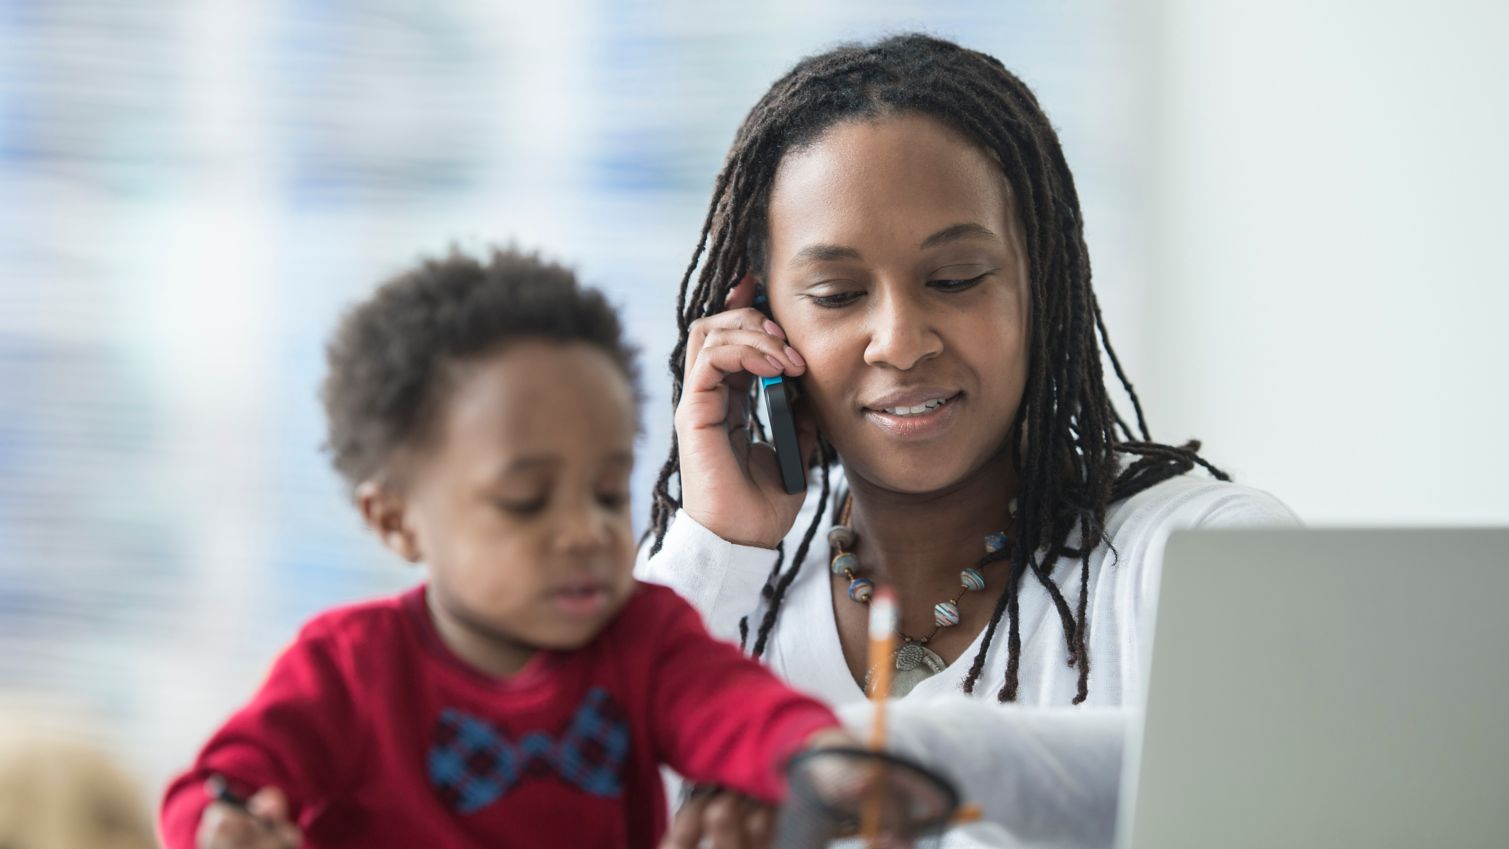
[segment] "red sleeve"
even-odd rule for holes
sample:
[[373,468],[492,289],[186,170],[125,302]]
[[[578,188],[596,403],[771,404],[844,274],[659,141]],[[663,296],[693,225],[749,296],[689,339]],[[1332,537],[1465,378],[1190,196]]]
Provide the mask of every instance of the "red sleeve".
[[356,732],[352,727],[355,714],[349,689],[342,673],[336,639],[315,622],[276,660],[266,680],[254,697],[214,734],[189,769],[168,784],[158,819],[164,849],[193,849],[201,815],[209,802],[202,785],[211,774],[223,775],[237,793],[248,794],[266,786],[277,786],[288,795],[294,820],[298,822],[323,799],[337,793],[352,771],[350,762],[341,763],[341,755],[362,750],[347,743]]
[[690,780],[720,784],[769,802],[781,801],[786,791],[784,764],[814,732],[840,724],[828,706],[787,686],[762,665],[744,656],[736,647],[709,636],[691,605],[669,590],[657,587],[657,602],[660,638],[655,643],[652,728],[663,761]]

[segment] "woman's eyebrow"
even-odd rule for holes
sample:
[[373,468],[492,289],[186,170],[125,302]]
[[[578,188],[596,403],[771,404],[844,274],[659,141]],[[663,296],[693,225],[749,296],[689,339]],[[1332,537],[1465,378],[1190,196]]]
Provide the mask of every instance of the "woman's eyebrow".
[[[792,266],[846,260],[862,260],[862,255],[855,248],[825,243],[816,243],[804,247],[795,254],[790,262]],[[919,245],[919,249],[924,250],[935,248],[954,241],[971,238],[1000,239],[995,232],[984,226],[973,222],[964,222],[947,227],[925,238]]]
[[929,236],[920,243],[919,249],[925,250],[937,247],[958,240],[972,238],[983,238],[998,240],[997,234],[982,225],[971,222],[966,222],[953,225],[943,229]]
[[862,259],[860,252],[853,248],[825,243],[816,243],[804,247],[793,256],[790,265],[810,264],[843,260],[858,260]]

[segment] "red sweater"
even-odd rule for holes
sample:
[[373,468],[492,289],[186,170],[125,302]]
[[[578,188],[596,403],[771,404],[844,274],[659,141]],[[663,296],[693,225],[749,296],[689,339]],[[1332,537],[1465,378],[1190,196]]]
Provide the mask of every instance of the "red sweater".
[[466,665],[443,645],[426,612],[423,586],[394,598],[333,610],[312,620],[276,662],[261,690],[210,739],[191,768],[169,784],[159,818],[166,849],[191,849],[207,799],[202,784],[210,774],[220,773],[242,794],[272,784],[287,792],[307,847],[488,847],[654,847],[665,829],[667,806],[658,768],[663,762],[694,781],[718,783],[772,802],[784,795],[782,764],[812,732],[838,724],[830,709],[782,684],[762,666],[708,635],[693,609],[667,588],[642,583],[620,613],[588,646],[573,652],[541,652],[513,677],[497,680]]

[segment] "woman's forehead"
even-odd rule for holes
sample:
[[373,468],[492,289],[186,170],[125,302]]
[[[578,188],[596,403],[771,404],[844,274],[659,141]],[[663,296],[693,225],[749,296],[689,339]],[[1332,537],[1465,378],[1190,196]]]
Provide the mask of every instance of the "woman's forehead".
[[1012,224],[1011,195],[1004,174],[995,161],[958,132],[929,117],[911,114],[874,120],[850,121],[835,125],[810,144],[786,156],[777,171],[768,205],[772,259],[804,250],[811,243],[840,245],[880,239],[919,247],[933,235],[948,228],[971,225],[1005,236]]

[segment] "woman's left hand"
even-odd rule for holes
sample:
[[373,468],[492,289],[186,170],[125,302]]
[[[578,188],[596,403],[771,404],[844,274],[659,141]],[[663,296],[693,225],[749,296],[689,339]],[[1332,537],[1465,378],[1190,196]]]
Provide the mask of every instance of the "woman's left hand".
[[712,790],[708,792],[693,792],[692,796],[676,813],[659,849],[766,849],[771,845],[774,816],[773,806],[727,790]]

